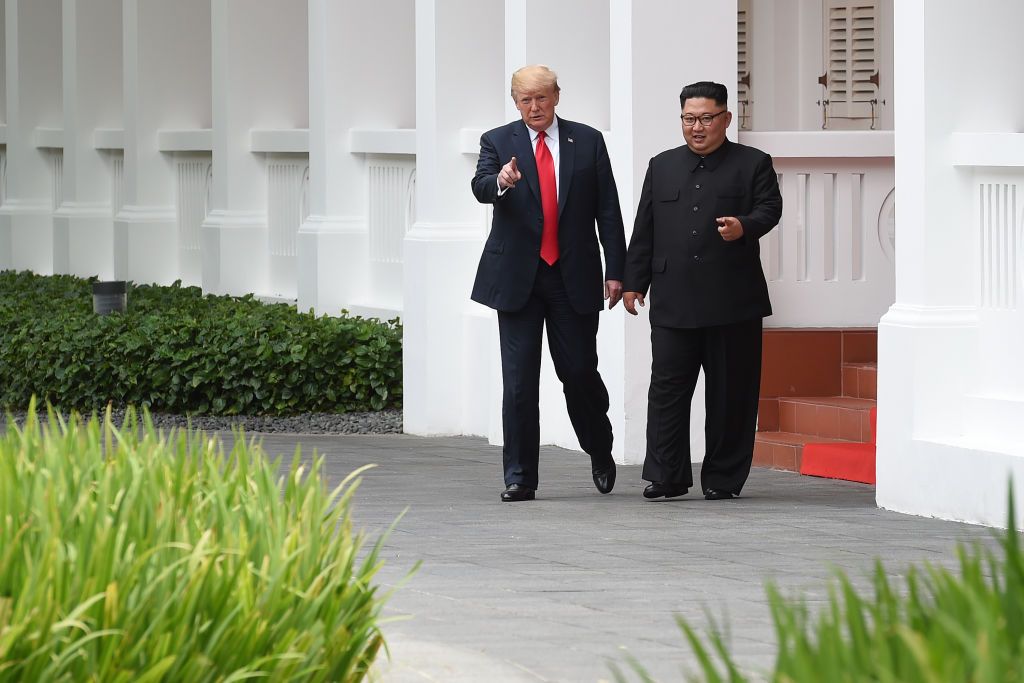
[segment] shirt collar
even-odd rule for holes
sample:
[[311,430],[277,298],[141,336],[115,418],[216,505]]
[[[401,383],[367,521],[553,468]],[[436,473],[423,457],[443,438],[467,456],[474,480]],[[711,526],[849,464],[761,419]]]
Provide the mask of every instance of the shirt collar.
[[[546,136],[557,141],[558,139],[558,119],[556,115],[549,127],[545,131]],[[531,143],[535,146],[539,132],[527,126],[531,139]]]
[[732,143],[726,138],[722,145],[706,156],[701,156],[693,152],[688,146],[684,148],[684,155],[686,159],[685,167],[695,172],[703,163],[705,169],[713,171],[719,166],[727,155],[729,147]]

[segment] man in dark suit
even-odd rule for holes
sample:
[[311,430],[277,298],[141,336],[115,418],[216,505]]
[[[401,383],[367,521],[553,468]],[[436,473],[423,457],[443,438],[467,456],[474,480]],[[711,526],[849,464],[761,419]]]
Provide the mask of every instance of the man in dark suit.
[[647,499],[684,495],[693,484],[689,448],[690,405],[700,369],[704,368],[706,387],[706,453],[701,472],[702,491],[709,501],[738,496],[750,472],[760,385],[762,318],[773,313],[760,260],[758,240],[779,222],[783,204],[771,158],[762,151],[729,141],[725,134],[733,116],[727,109],[727,87],[703,81],[686,86],[680,94],[682,129],[686,145],[663,152],[651,159],[642,190],[628,252],[624,286],[624,306],[633,316],[651,287],[652,367],[647,426],[647,450],[642,477],[652,483],[642,493]]
[[[539,434],[539,383],[543,326],[557,375],[563,386],[569,416],[582,449],[590,455],[593,480],[600,493],[610,493],[615,481],[608,393],[597,369],[596,335],[604,298],[612,309],[621,298],[625,240],[616,186],[602,134],[591,127],[555,117],[560,91],[555,73],[543,65],[520,68],[512,77],[511,93],[522,119],[484,133],[472,189],[479,202],[493,205],[492,228],[484,246],[471,298],[498,311],[503,380],[504,489],[501,501],[533,500],[538,486]],[[604,251],[605,271],[603,278],[599,242]]]

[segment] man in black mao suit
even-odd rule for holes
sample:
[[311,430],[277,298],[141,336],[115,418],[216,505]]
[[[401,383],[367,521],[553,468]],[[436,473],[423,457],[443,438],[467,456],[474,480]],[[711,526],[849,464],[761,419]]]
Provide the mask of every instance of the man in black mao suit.
[[[625,249],[624,231],[616,187],[603,137],[598,130],[554,116],[560,93],[556,74],[543,65],[525,67],[513,73],[511,93],[522,119],[484,133],[480,142],[480,156],[471,189],[479,202],[493,205],[492,228],[484,246],[471,299],[497,310],[503,377],[504,489],[501,501],[533,500],[538,485],[539,435],[539,383],[543,326],[547,328],[548,343],[556,373],[563,386],[568,413],[582,449],[590,455],[594,484],[601,493],[611,492],[615,481],[608,393],[597,369],[596,335],[604,298],[612,309],[621,297]],[[606,259],[603,277],[599,241]]]
[[652,483],[643,491],[646,498],[683,496],[693,484],[689,448],[690,404],[701,367],[706,372],[706,454],[701,470],[701,485],[706,499],[729,499],[740,493],[751,467],[760,382],[762,318],[773,313],[760,260],[758,240],[779,222],[783,204],[771,158],[762,151],[729,141],[725,132],[731,121],[725,85],[701,82],[686,86],[680,96],[685,146],[666,151],[650,159],[628,251],[624,287],[624,306],[633,315],[651,288],[652,366],[647,429],[647,450],[642,477]]

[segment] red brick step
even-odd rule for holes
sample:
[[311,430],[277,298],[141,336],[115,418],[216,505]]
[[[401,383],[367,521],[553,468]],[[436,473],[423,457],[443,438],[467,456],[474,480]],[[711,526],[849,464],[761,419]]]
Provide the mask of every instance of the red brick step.
[[811,435],[786,432],[774,431],[770,432],[757,432],[755,436],[753,466],[765,467],[796,472],[800,470],[804,445],[809,442],[839,442],[838,440],[826,439]]
[[825,439],[839,439],[847,441],[862,442],[869,441],[871,432],[869,411],[876,406],[876,400],[839,396],[832,397],[783,397],[779,399],[779,431],[806,434]]

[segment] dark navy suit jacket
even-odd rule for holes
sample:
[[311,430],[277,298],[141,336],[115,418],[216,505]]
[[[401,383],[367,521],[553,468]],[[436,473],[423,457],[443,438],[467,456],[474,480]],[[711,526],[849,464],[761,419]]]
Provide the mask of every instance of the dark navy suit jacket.
[[[532,290],[539,262],[543,217],[537,169],[529,131],[521,119],[484,133],[480,142],[480,156],[471,188],[479,202],[493,204],[492,228],[484,246],[472,293],[473,300],[500,311],[514,312],[524,307]],[[579,314],[600,311],[603,307],[603,280],[622,280],[626,249],[623,224],[616,187],[603,135],[594,128],[559,118],[559,263],[570,304]],[[523,179],[499,197],[496,177],[501,169],[514,155]],[[604,252],[605,266],[603,278],[599,243]]]

